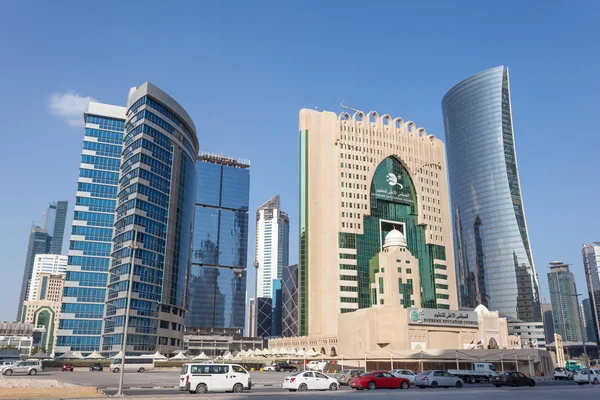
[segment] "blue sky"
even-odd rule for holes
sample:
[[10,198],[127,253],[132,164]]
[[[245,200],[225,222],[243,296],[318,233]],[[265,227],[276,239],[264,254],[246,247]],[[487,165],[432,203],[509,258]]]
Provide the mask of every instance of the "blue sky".
[[[297,261],[297,145],[298,111],[304,107],[339,111],[339,101],[366,111],[375,110],[408,119],[443,139],[440,101],[447,90],[470,75],[498,65],[510,67],[515,136],[523,195],[534,257],[543,295],[547,296],[546,264],[554,259],[572,263],[580,292],[586,293],[580,245],[600,240],[598,201],[600,193],[598,160],[599,58],[598,50],[600,3],[592,1],[477,1],[365,2],[351,1],[278,1],[128,2],[106,1],[99,3],[73,2],[0,2],[0,129],[2,140],[0,210],[0,247],[2,276],[0,320],[14,319],[30,224],[52,199],[74,201],[83,132],[81,110],[87,96],[108,103],[125,105],[128,89],[149,80],[173,96],[191,114],[198,130],[201,150],[251,159],[251,211],[275,194],[281,194],[283,207],[291,216],[290,261]],[[254,232],[250,232],[248,266],[252,265]],[[254,287],[252,274],[247,287]]]

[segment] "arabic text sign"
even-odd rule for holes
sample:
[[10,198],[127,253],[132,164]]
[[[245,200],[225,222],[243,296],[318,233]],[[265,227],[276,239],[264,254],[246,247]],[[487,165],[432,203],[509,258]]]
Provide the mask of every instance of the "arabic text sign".
[[447,326],[467,327],[478,328],[478,322],[477,313],[472,311],[459,311],[421,308],[407,308],[408,316],[408,325],[424,325]]

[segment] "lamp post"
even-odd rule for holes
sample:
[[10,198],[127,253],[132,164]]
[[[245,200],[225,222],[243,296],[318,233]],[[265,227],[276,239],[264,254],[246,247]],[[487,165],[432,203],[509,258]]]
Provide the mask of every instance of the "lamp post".
[[129,314],[131,307],[131,300],[133,279],[135,262],[135,252],[138,247],[137,244],[137,231],[134,230],[132,243],[128,247],[131,251],[131,260],[128,279],[128,287],[127,300],[123,330],[123,339],[121,349],[122,354],[121,361],[121,366],[117,396],[123,396],[123,384],[125,364],[126,346],[128,331]]

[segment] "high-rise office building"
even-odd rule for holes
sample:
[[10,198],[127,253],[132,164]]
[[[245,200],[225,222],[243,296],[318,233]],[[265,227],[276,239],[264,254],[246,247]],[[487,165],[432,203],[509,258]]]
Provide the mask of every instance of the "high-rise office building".
[[[131,88],[128,97],[118,191],[118,200],[108,282],[102,343],[102,351],[114,354],[119,352],[123,343],[126,308],[129,308],[128,334],[125,352],[136,354],[159,350],[166,352],[182,348],[186,305],[186,292],[191,252],[196,184],[195,162],[199,149],[194,123],[185,110],[171,97],[153,84],[147,82],[137,88]],[[128,291],[131,291],[131,304],[127,304]]]
[[589,298],[587,298],[582,301],[582,318],[584,326],[584,337],[586,342],[598,342],[594,326],[594,319],[592,310],[591,306],[591,302]]
[[549,344],[554,342],[554,335],[555,333],[554,328],[554,324],[552,312],[552,305],[549,303],[543,303],[542,306],[543,320],[545,339],[545,343]]
[[189,278],[188,291],[188,310],[185,321],[186,327],[203,328],[244,328],[246,309],[246,275],[248,240],[248,213],[250,178],[249,161],[218,155],[203,153],[196,161],[197,182],[196,205],[192,251],[192,265]]
[[253,337],[256,333],[256,325],[255,327],[256,322],[255,307],[256,307],[254,298],[250,298],[248,302],[248,331],[247,336]]
[[255,304],[256,306],[256,337],[261,337],[266,338],[272,336],[272,311],[273,307],[272,304],[273,298],[264,298],[258,297]]
[[597,342],[600,342],[600,242],[594,242],[596,243],[584,245],[582,251],[584,264],[584,268],[586,279],[590,305],[591,321],[591,331],[593,331]]
[[33,300],[38,297],[38,291],[40,288],[40,281],[38,278],[41,273],[48,273],[52,275],[65,274],[67,265],[68,257],[66,256],[55,254],[37,254],[35,257],[27,300]]
[[554,261],[549,264],[550,271],[547,275],[551,302],[554,328],[555,332],[561,336],[563,341],[578,342],[582,341],[582,334],[580,326],[579,314],[580,313],[574,277],[567,264],[559,261]]
[[514,139],[508,68],[501,66],[481,72],[462,81],[447,92],[442,101],[443,120],[445,131],[454,231],[459,298],[462,307],[470,308],[482,304],[511,318],[528,322],[542,321],[541,313],[539,287],[532,256],[519,180]]
[[282,336],[287,337],[297,336],[299,331],[299,325],[298,290],[299,281],[298,276],[298,264],[285,266],[283,269],[282,276]]
[[21,316],[23,301],[29,297],[29,289],[31,285],[34,261],[37,254],[61,254],[62,248],[68,203],[67,201],[60,201],[56,202],[51,202],[43,213],[43,222],[34,222],[31,227],[22,280],[17,309],[17,320],[20,320]]
[[280,196],[277,195],[266,202],[257,209],[256,216],[256,236],[255,259],[258,263],[257,278],[257,297],[272,297],[273,293],[272,282],[276,279],[281,279],[283,267],[289,264],[289,218],[287,214],[281,211],[280,204]]
[[112,105],[90,102],[87,111],[84,115],[85,129],[69,249],[67,271],[64,286],[55,353],[58,356],[68,351],[80,351],[87,354],[100,349],[100,343],[106,294],[107,277],[112,241],[125,118],[125,108]]
[[282,336],[282,314],[283,310],[282,293],[282,279],[274,279],[272,283],[272,318],[271,337],[277,337]]
[[381,252],[385,236],[396,227],[401,228],[408,240],[408,249],[418,261],[420,282],[415,282],[415,290],[420,291],[422,302],[417,307],[458,309],[444,146],[441,141],[412,122],[372,112],[367,114],[354,109],[354,115],[303,109],[300,113],[300,155],[299,288],[299,335],[337,334],[338,314],[373,306],[372,286],[374,277],[370,274],[369,263],[374,256]]
[[[589,340],[587,330],[587,321],[585,316],[586,316],[584,308],[584,304],[583,302],[579,304],[581,319],[581,329],[583,341],[588,342],[589,342]],[[584,299],[585,303],[586,300],[589,307],[589,299]]]

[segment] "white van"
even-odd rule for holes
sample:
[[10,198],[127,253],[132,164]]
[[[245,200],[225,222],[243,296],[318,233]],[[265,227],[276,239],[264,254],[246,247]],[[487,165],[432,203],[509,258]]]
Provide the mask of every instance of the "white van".
[[236,364],[211,364],[189,363],[183,365],[181,369],[179,387],[180,391],[185,391],[202,394],[209,392],[228,392],[241,393],[245,390],[251,390],[251,378],[249,372],[241,366]]

